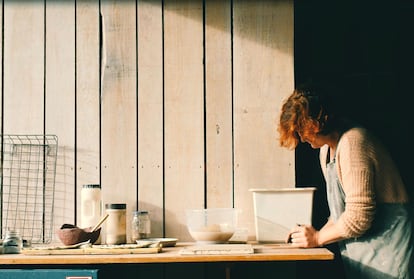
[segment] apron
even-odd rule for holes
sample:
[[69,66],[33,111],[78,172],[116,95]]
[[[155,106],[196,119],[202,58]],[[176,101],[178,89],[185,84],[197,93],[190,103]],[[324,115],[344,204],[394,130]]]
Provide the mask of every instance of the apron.
[[[367,279],[388,279],[395,278],[414,279],[414,224],[413,219],[414,211],[412,205],[406,204],[390,203],[377,204],[376,214],[371,228],[361,237],[344,240],[338,243],[347,278],[358,279],[356,278]],[[326,180],[327,198],[332,220],[336,222],[345,209],[345,195],[337,174],[335,159],[327,164],[327,176]]]

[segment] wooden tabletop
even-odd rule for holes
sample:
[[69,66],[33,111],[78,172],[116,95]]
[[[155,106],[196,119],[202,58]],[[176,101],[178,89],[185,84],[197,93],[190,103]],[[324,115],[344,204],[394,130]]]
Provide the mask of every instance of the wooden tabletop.
[[147,263],[174,263],[207,262],[236,262],[279,261],[293,261],[322,260],[330,260],[334,259],[334,254],[326,248],[317,248],[307,249],[293,248],[288,245],[271,244],[253,245],[254,253],[248,254],[241,253],[237,254],[192,255],[183,255],[179,252],[184,248],[191,247],[192,243],[177,243],[176,247],[166,247],[157,253],[147,253],[114,255],[108,254],[93,255],[89,254],[79,255],[39,255],[17,254],[4,254],[0,255],[0,264],[15,265],[23,265],[42,264],[46,265],[85,264],[108,264],[112,263],[116,264]]

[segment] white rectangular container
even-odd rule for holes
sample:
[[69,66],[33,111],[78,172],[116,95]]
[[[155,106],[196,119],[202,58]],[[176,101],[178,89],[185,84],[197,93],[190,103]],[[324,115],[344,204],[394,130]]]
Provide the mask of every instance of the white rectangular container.
[[262,243],[273,243],[284,242],[290,230],[297,224],[311,224],[312,220],[312,210],[315,187],[306,187],[302,188],[283,188],[261,189],[250,189],[249,191],[253,192],[254,214],[255,218],[256,240]]

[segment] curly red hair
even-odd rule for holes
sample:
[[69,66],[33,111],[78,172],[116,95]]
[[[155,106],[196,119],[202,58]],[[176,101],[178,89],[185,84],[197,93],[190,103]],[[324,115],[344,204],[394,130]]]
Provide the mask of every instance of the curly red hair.
[[330,132],[328,120],[329,118],[323,97],[317,94],[318,92],[313,89],[307,87],[295,89],[293,92],[285,101],[282,106],[280,116],[278,128],[279,136],[280,134],[279,142],[282,147],[286,147],[294,150],[300,141],[300,135],[309,135],[321,133],[326,133]]

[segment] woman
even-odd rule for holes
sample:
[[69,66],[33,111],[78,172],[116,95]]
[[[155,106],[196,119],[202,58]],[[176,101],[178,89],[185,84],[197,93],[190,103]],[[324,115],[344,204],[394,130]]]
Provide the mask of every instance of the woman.
[[314,149],[320,149],[320,163],[325,178],[330,216],[327,222],[319,231],[310,225],[299,225],[292,229],[288,237],[293,246],[307,248],[323,246],[334,242],[338,242],[347,278],[414,278],[414,239],[413,210],[404,184],[397,168],[390,155],[381,143],[364,128],[348,121],[338,115],[327,93],[321,88],[313,86],[304,86],[296,89],[287,99],[282,106],[278,130],[280,135],[280,145],[293,150],[300,141],[309,143]]

